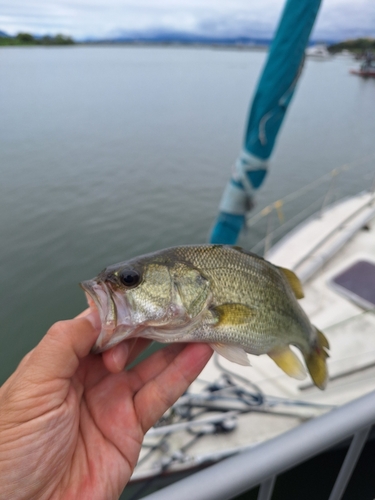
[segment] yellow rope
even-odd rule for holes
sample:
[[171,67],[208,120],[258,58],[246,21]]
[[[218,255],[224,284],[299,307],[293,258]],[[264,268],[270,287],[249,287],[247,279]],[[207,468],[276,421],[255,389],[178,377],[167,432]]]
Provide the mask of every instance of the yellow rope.
[[274,203],[274,207],[276,210],[280,224],[282,224],[286,221],[285,220],[284,214],[282,208],[284,203],[283,200],[279,200]]

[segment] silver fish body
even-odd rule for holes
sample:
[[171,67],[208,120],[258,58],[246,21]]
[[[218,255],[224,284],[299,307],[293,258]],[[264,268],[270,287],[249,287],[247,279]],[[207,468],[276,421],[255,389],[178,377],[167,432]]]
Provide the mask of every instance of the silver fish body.
[[302,363],[289,346],[294,345],[302,352],[311,375],[317,386],[324,389],[327,379],[326,362],[328,343],[323,334],[312,325],[297,301],[303,294],[298,278],[290,271],[275,266],[256,255],[235,247],[220,245],[196,245],[170,248],[142,256],[108,267],[94,279],[80,284],[98,309],[102,323],[102,331],[94,347],[96,353],[105,350],[124,339],[141,336],[162,342],[207,342],[218,352],[232,361],[242,364],[248,364],[247,353],[258,355],[267,354],[288,374],[300,379],[306,374]]

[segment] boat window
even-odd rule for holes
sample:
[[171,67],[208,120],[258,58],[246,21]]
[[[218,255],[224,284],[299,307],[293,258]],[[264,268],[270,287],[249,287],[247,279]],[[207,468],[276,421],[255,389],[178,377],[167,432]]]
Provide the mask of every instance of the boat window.
[[336,291],[350,299],[364,309],[373,309],[375,306],[375,263],[364,260],[359,260],[334,277],[331,282]]

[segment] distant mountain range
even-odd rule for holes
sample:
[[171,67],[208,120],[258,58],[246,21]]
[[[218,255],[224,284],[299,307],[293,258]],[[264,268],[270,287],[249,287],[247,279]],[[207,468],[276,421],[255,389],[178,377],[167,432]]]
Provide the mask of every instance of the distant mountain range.
[[[99,42],[112,43],[148,43],[171,44],[188,44],[238,46],[268,46],[272,41],[273,33],[248,35],[231,33],[227,34],[220,33],[220,34],[184,32],[185,31],[171,30],[154,29],[145,31],[133,32],[129,32],[125,31],[119,32],[103,39],[96,38],[92,38],[84,40],[86,42],[101,43]],[[328,44],[337,42],[337,39],[329,39],[322,40],[316,40]]]
[[160,43],[171,44],[175,43],[182,44],[195,44],[218,45],[269,45],[273,39],[264,37],[238,36],[234,35],[220,36],[197,34],[174,31],[146,31],[148,32],[130,33],[125,33],[115,36],[102,39],[88,40],[95,42],[120,43]]
[[[199,32],[190,32],[173,29],[167,29],[156,28],[140,31],[135,31],[117,30],[107,37],[101,38],[95,36],[75,41],[87,43],[133,43],[162,44],[211,45],[234,46],[268,46],[272,41],[273,33],[268,31],[252,30],[252,35],[245,35],[243,29],[236,33],[233,29],[219,31],[219,33],[214,30],[199,30]],[[345,37],[332,37],[328,39],[317,38],[309,43],[313,44],[318,42],[329,45],[345,39]],[[14,38],[5,32],[0,29],[0,37],[5,38]],[[42,35],[34,34],[32,35],[37,40],[42,38]]]

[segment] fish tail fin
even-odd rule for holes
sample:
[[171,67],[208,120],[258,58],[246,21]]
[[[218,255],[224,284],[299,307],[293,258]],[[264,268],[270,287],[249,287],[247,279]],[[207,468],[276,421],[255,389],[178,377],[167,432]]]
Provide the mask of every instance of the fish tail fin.
[[329,349],[329,345],[328,341],[322,332],[315,328],[317,336],[315,344],[312,347],[312,349],[309,354],[305,355],[306,364],[312,379],[314,383],[319,389],[324,390],[327,384],[328,378],[328,372],[327,367],[326,360],[329,355],[327,351]]

